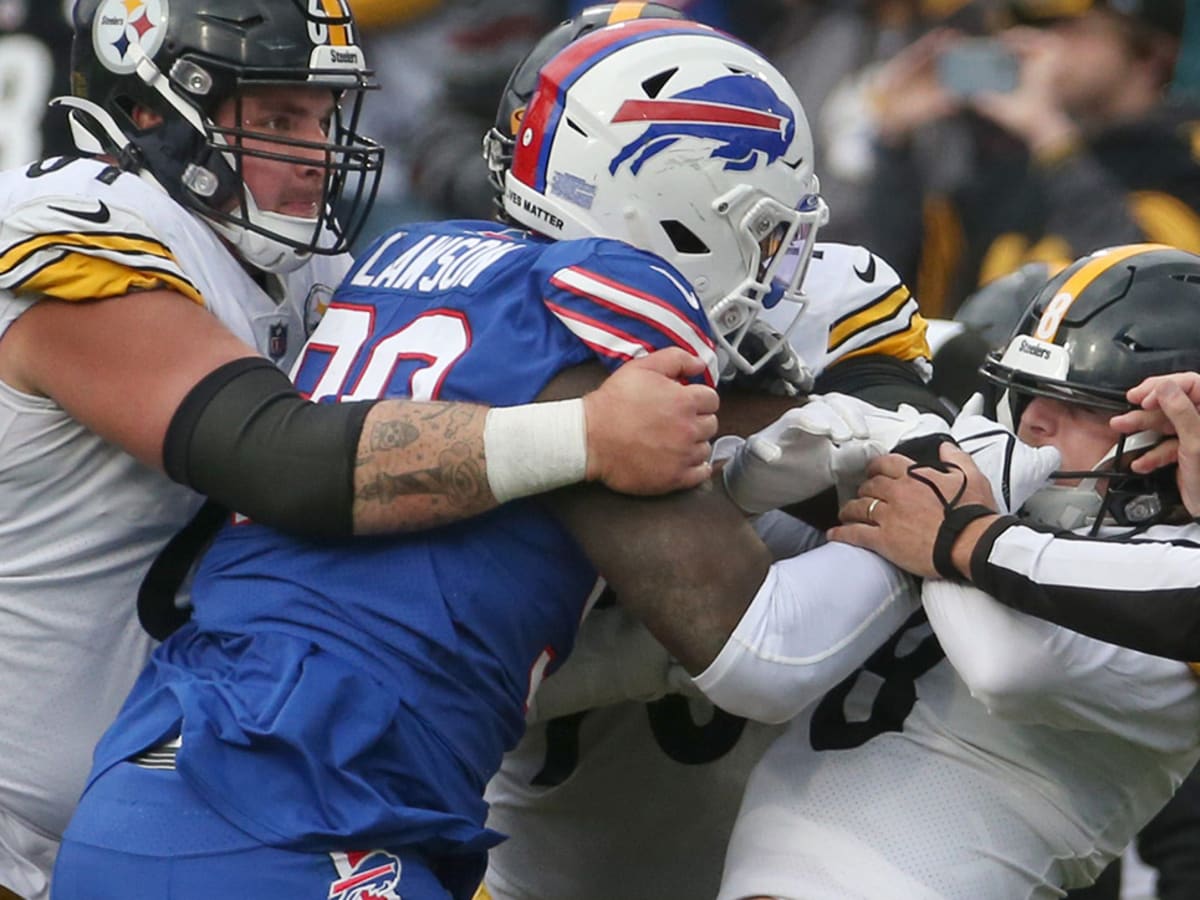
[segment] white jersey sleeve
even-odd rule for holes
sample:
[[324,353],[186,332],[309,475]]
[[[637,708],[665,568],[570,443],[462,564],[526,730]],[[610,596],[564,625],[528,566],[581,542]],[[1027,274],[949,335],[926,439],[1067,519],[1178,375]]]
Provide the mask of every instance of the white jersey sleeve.
[[23,299],[46,297],[67,301],[104,299],[150,289],[171,289],[208,309],[242,340],[287,370],[349,266],[348,256],[318,257],[288,276],[256,276],[242,266],[208,224],[169,198],[157,185],[93,159],[59,158],[0,173],[0,287]]
[[1007,606],[1092,636],[1157,655],[1195,661],[1200,659],[1200,525],[1157,527],[1133,538],[1098,541],[1068,534],[1053,534],[1008,520],[987,531],[972,557],[972,581]]
[[875,554],[855,547],[830,543],[772,565],[765,580],[716,659],[693,682],[712,702],[729,712],[759,721],[777,723],[789,720],[855,670],[869,654],[913,613],[916,601],[911,578]]
[[1014,611],[973,590],[931,581],[925,586],[924,606],[857,671],[793,721],[756,768],[748,784],[727,857],[721,900],[762,895],[810,900],[897,896],[943,900],[997,900],[1061,896],[1061,890],[1088,885],[1165,803],[1200,758],[1200,687],[1186,665],[1109,645]]
[[1005,607],[977,588],[934,579],[923,584],[923,602],[930,622],[945,652],[970,692],[991,713],[1013,721],[1111,734],[1161,753],[1182,753],[1200,744],[1200,681],[1184,663],[1152,656],[1105,643]]
[[39,294],[67,301],[102,299],[158,287],[172,289],[202,304],[204,300],[196,283],[185,274],[170,244],[178,241],[179,234],[156,211],[164,207],[161,196],[156,204],[147,204],[145,195],[153,189],[141,181],[92,161],[65,160],[35,164],[23,171],[9,171],[1,185],[8,188],[5,217],[0,222],[0,287],[20,294]]

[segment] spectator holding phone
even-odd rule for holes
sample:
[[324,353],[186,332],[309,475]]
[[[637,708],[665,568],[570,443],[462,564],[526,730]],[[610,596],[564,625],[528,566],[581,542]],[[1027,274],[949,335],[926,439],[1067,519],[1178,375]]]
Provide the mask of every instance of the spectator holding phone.
[[1042,0],[1011,0],[1006,4],[1014,24],[986,41],[945,30],[931,32],[902,51],[880,70],[872,91],[878,150],[863,224],[870,239],[916,288],[926,314],[950,316],[961,300],[979,286],[1030,261],[1065,262],[1101,246],[1148,239],[1200,251],[1200,165],[1192,152],[1193,134],[1200,133],[1200,112],[1194,100],[1166,100],[1183,26],[1185,0],[1104,0],[1066,5]]

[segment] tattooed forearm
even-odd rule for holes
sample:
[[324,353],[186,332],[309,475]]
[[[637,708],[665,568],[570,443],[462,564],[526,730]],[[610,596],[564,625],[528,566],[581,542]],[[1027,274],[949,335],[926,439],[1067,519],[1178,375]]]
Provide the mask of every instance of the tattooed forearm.
[[483,426],[487,408],[468,404],[431,402],[386,402],[374,407],[364,423],[355,470],[355,530],[360,533],[428,528],[487,511],[496,504],[487,479],[483,445]]
[[419,429],[410,422],[384,422],[373,425],[369,432],[368,441],[371,452],[401,449],[415,443],[420,435]]
[[[389,503],[401,497],[413,495],[437,495],[443,497],[453,510],[472,509],[489,499],[489,489],[485,471],[478,461],[472,458],[470,446],[459,443],[442,453],[438,467],[403,473],[380,472],[376,478],[362,485],[356,495],[359,500],[367,502]],[[451,510],[449,518],[455,517]]]

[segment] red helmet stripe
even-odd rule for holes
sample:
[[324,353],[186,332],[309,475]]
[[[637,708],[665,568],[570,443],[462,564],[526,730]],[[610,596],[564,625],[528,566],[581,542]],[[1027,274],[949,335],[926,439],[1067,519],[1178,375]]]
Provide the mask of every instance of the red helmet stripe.
[[701,101],[657,100],[625,100],[613,118],[612,122],[647,121],[665,121],[739,125],[764,129],[782,133],[787,122],[783,117],[763,111]]
[[[540,192],[544,191],[547,160],[563,107],[563,96],[573,83],[594,65],[618,49],[646,37],[683,32],[692,32],[725,37],[707,26],[688,21],[653,19],[639,19],[603,28],[590,33],[561,51],[546,64],[539,73],[538,86],[525,113],[516,141],[511,172],[516,179]],[[529,134],[529,144],[524,142]]]

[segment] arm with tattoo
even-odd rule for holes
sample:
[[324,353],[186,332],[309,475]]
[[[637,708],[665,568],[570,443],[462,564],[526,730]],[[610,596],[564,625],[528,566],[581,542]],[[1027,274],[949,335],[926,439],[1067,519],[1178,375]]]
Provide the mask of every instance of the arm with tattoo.
[[360,533],[381,532],[403,522],[410,529],[432,527],[485,512],[497,504],[488,483],[484,452],[483,433],[488,407],[460,403],[424,402],[377,403],[364,420],[355,467],[354,516],[355,530]]

